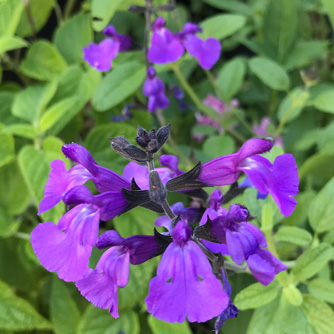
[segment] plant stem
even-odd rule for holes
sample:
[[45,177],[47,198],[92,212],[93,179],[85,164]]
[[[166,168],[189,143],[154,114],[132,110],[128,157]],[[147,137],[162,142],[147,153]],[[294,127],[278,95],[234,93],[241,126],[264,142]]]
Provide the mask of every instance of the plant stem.
[[66,6],[65,5],[64,16],[64,20],[66,21],[70,16],[72,12],[76,2],[76,0],[68,0]]
[[57,1],[55,1],[54,6],[54,8],[57,20],[58,25],[61,25],[63,21],[63,17],[62,14],[61,9]]

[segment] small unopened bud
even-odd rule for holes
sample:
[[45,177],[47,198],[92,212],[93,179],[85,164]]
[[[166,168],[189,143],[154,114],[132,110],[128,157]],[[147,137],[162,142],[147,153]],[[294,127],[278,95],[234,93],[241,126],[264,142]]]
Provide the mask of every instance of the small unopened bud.
[[149,192],[150,198],[154,203],[161,204],[165,201],[167,193],[167,192],[162,182],[158,173],[154,170],[150,172],[149,177]]

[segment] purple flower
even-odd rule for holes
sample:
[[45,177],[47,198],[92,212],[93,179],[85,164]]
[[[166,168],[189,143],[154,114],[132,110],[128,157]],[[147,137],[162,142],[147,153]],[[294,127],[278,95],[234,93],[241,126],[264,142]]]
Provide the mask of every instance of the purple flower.
[[87,272],[89,259],[92,249],[95,244],[97,238],[99,225],[100,214],[100,210],[97,206],[90,204],[80,204],[69,211],[59,220],[58,225],[51,222],[47,222],[37,225],[31,234],[31,242],[34,250],[42,265],[49,271],[56,272],[60,278],[66,281],[75,281],[81,278]]
[[109,231],[102,234],[99,238],[96,245],[99,249],[110,247],[101,257],[94,271],[90,268],[85,277],[79,280],[76,285],[82,295],[94,305],[100,308],[105,309],[109,308],[111,315],[116,318],[119,317],[118,310],[118,287],[124,288],[128,283],[129,271],[129,264],[139,264],[144,262],[153,257],[160,247],[153,236],[138,235],[127,238],[123,238],[115,231]]
[[151,43],[151,47],[149,48],[147,56],[149,61],[156,64],[164,64],[170,62],[174,62],[182,56],[184,52],[184,48],[180,40],[168,30],[165,26],[165,21],[162,17],[158,17],[153,24],[153,31]]
[[273,144],[269,140],[261,139],[251,139],[244,143],[238,152],[217,158],[206,163],[202,167],[202,171],[199,180],[211,185],[226,185],[236,182],[241,172],[245,172],[257,189],[264,194],[270,194],[273,198],[284,216],[289,216],[293,211],[297,202],[292,196],[297,196],[299,182],[297,168],[294,158],[291,154],[283,154],[277,157],[272,165],[266,158],[257,155],[270,150]]
[[81,165],[75,166],[68,171],[66,169],[66,164],[61,160],[58,159],[51,162],[51,170],[45,188],[44,193],[44,197],[40,203],[39,208],[38,215],[52,208],[62,200],[63,196],[67,191],[76,186],[84,184],[87,181],[93,177],[90,172]]
[[165,94],[165,88],[164,84],[160,78],[156,76],[156,73],[153,67],[149,67],[147,73],[147,77],[144,83],[143,90],[144,95],[149,98],[148,105],[148,112],[155,112],[157,108],[163,109],[167,108],[169,104],[169,101]]
[[97,44],[92,43],[87,47],[83,49],[84,56],[84,60],[88,62],[91,66],[95,68],[99,71],[109,71],[112,65],[111,63],[112,59],[116,58],[119,52],[127,51],[131,46],[131,41],[129,37],[124,35],[117,34],[113,26],[108,26],[103,31],[104,35],[110,37],[105,39],[101,43]]
[[204,41],[194,34],[203,30],[196,25],[191,23],[186,23],[183,32],[181,33],[182,39],[183,44],[187,51],[191,55],[197,59],[201,67],[208,70],[217,62],[220,57],[221,51],[221,47],[220,43],[217,39],[213,38],[209,38]]
[[227,245],[228,253],[234,262],[241,264],[246,261],[250,270],[256,279],[263,285],[268,285],[275,277],[275,275],[282,271],[286,270],[287,267],[276,258],[267,250],[261,248],[267,246],[265,238],[262,232],[254,225],[247,222],[249,215],[248,210],[242,206],[237,204],[232,204],[227,214],[223,214],[212,221],[211,230],[211,235],[218,241]]
[[218,113],[222,113],[226,111],[226,107],[225,103],[221,100],[217,98],[211,94],[210,94],[203,100],[203,104],[211,108],[217,112]]
[[189,322],[204,322],[220,314],[228,306],[228,297],[221,287],[221,283],[212,272],[211,266],[207,258],[196,243],[190,240],[191,234],[191,229],[184,221],[179,221],[176,226],[172,231],[173,241],[167,248],[163,255],[157,271],[157,276],[152,279],[150,283],[148,296],[145,300],[147,306],[148,312],[152,313],[154,317],[167,322],[178,322],[182,323],[187,317]]
[[[270,118],[268,117],[263,117],[260,124],[254,124],[253,127],[253,132],[258,136],[265,137],[269,137],[270,135],[268,131],[267,132],[267,128],[271,123]],[[283,140],[281,136],[278,136],[275,141],[275,145],[282,147],[283,145]]]
[[219,59],[221,51],[221,46],[219,41],[213,38],[209,38],[204,41],[199,38],[195,34],[202,31],[200,27],[191,23],[186,23],[182,32],[172,34],[165,26],[164,18],[160,17],[153,23],[153,32],[151,46],[148,52],[148,58],[150,62],[158,64],[163,64],[176,61],[182,56],[184,52],[185,47],[189,53],[198,60],[201,67],[205,69],[210,69]]

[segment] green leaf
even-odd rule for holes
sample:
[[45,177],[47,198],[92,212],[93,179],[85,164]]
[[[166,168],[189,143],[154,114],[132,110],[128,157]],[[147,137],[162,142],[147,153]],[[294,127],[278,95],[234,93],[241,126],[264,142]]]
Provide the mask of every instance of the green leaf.
[[303,164],[299,170],[299,177],[301,181],[306,175],[311,175],[324,178],[329,179],[334,175],[334,155],[322,153],[316,153],[311,156],[305,160]]
[[273,208],[270,202],[268,202],[262,207],[261,218],[261,230],[264,231],[271,231],[273,227],[274,223],[273,221],[274,219],[274,213]]
[[92,102],[97,111],[105,111],[117,105],[123,101],[128,97],[134,93],[142,84],[145,78],[145,70],[142,63],[137,62],[131,62],[120,66],[114,69],[103,79],[101,83],[98,87],[93,97]]
[[22,12],[24,8],[24,4],[22,0],[7,0],[4,2],[0,2],[0,36],[11,35],[13,35],[19,22],[21,15]]
[[55,34],[54,42],[56,46],[62,55],[69,64],[82,62],[83,56],[82,48],[86,46],[93,40],[93,33],[91,27],[91,19],[90,14],[86,13],[82,13],[73,17],[66,21],[64,25],[60,26],[57,30]]
[[324,128],[318,129],[319,131],[318,135],[316,139],[318,148],[319,151],[323,153],[330,154],[334,155],[334,122],[331,122],[329,125]]
[[298,117],[307,103],[309,98],[309,94],[308,91],[300,87],[297,87],[292,91],[284,98],[280,104],[278,111],[278,118],[284,122],[290,122]]
[[255,75],[266,85],[271,88],[275,90],[279,90],[288,91],[290,84],[290,80],[288,75],[284,69],[281,66],[274,62],[265,58],[255,57],[250,60],[249,63],[250,68]]
[[22,39],[17,37],[7,36],[2,36],[4,37],[0,37],[0,54],[4,53],[8,51],[18,49],[27,46],[27,43]]
[[313,296],[318,298],[324,301],[329,303],[334,304],[334,284],[333,282],[326,279],[318,278],[316,278],[309,282],[308,282],[307,286],[309,291]]
[[[0,167],[1,167],[11,162],[15,157],[15,145],[13,136],[8,134],[0,134]],[[0,128],[1,130],[1,125]]]
[[275,240],[278,241],[287,242],[295,244],[304,247],[309,246],[312,241],[312,235],[307,231],[301,228],[300,228],[293,226],[285,226],[287,227],[282,227],[274,236]]
[[208,137],[210,138],[206,139],[203,145],[203,152],[211,159],[215,158],[219,156],[225,155],[233,153],[235,148],[233,140],[227,135],[222,134],[212,137]]
[[[33,18],[34,26],[34,30],[37,32],[44,26],[48,19],[54,6],[55,0],[29,0],[29,8],[31,15]],[[21,17],[21,19],[17,28],[16,34],[23,37],[32,36],[34,32],[29,21],[28,15],[26,9]]]
[[250,6],[245,3],[233,0],[204,0],[204,2],[216,8],[226,10],[230,12],[234,12],[245,15],[249,16],[253,14],[253,10]]
[[302,307],[308,319],[311,324],[315,329],[317,334],[332,334],[334,326],[334,315],[333,311],[330,306],[318,299],[314,297],[308,295],[304,295],[304,301]]
[[91,305],[89,305],[80,322],[78,327],[77,334],[119,334],[121,331],[125,334],[140,334],[139,320],[135,312],[131,312],[121,313],[119,319],[113,319],[107,310],[102,310]]
[[294,281],[303,281],[313,276],[321,270],[331,258],[332,252],[331,247],[327,244],[322,243],[318,246],[310,249],[304,252],[297,260],[294,267],[292,269],[291,274],[293,275]]
[[331,91],[326,91],[322,93],[318,96],[315,99],[313,104],[314,106],[315,107],[321,111],[329,113],[334,114],[334,90],[329,90]]
[[58,77],[66,68],[66,63],[64,59],[53,44],[47,41],[41,40],[37,40],[30,48],[25,58],[22,63],[21,68],[25,75],[38,80],[51,80]]
[[10,124],[12,125],[8,125],[0,130],[1,135],[2,134],[9,134],[19,136],[30,139],[34,139],[35,138],[40,134],[38,130],[33,126],[29,124]]
[[334,191],[334,178],[332,178],[325,186],[316,196],[309,207],[308,212],[309,221],[311,226],[316,233],[321,233],[330,230],[334,228],[334,209],[333,205]]
[[289,285],[283,288],[283,293],[287,300],[290,304],[295,306],[299,306],[301,305],[303,301],[303,297],[301,293],[297,287],[296,289],[296,286],[292,284],[289,284]]
[[54,275],[52,281],[52,288],[51,293],[50,308],[51,320],[53,324],[55,334],[71,334],[75,333],[80,318],[80,314],[77,307],[75,303],[72,299],[65,285],[58,277]]
[[255,310],[247,330],[247,334],[297,334],[315,334],[306,317],[301,308],[291,305],[286,299],[284,295],[281,295],[281,298],[277,298],[270,303]]
[[236,58],[226,63],[218,73],[217,83],[219,87],[220,87],[224,94],[224,100],[230,100],[240,89],[243,83],[244,78],[246,69],[244,61],[240,59]]
[[54,81],[46,85],[29,86],[17,94],[16,95],[12,109],[12,114],[29,122],[35,125],[38,125],[38,121],[40,116],[52,98],[55,93],[58,84]]
[[298,22],[297,7],[297,0],[270,0],[265,12],[262,29],[264,43],[268,48],[272,48],[278,59],[282,59],[289,50],[296,36]]
[[46,183],[50,169],[49,164],[46,159],[43,153],[37,150],[33,146],[27,145],[20,150],[18,156],[18,160],[20,169],[23,177],[27,186],[35,201],[35,205],[38,206],[39,202],[43,199],[44,187]]
[[71,161],[65,157],[63,153],[62,152],[62,145],[63,147],[64,143],[62,140],[57,137],[51,136],[47,137],[43,140],[43,142],[42,147],[46,157],[49,162],[56,159],[60,159],[60,160],[64,161],[67,166],[68,169],[72,168],[71,167]]
[[52,328],[51,324],[44,318],[25,300],[16,296],[4,282],[0,282],[0,329],[22,331],[37,329],[42,330],[51,330]]
[[114,14],[122,4],[124,0],[115,0],[111,1],[97,0],[92,0],[92,17],[97,18],[99,18],[93,21],[93,26],[94,30],[98,31],[102,31],[107,25]]
[[7,238],[15,234],[18,230],[22,222],[20,218],[15,220],[11,217],[5,208],[0,204],[0,237],[3,238]]
[[334,5],[333,1],[329,0],[322,0],[323,5],[330,19],[332,27],[333,30],[334,28]]
[[43,115],[40,122],[41,130],[46,131],[56,124],[65,115],[74,108],[75,108],[76,105],[80,104],[80,100],[75,95],[74,97],[70,97],[60,101],[48,108]]
[[241,15],[222,14],[220,15],[214,16],[200,23],[200,25],[203,30],[203,33],[199,34],[200,37],[205,39],[211,37],[221,40],[235,33],[241,29],[245,25],[246,21],[245,17]]
[[191,334],[192,332],[187,322],[181,323],[171,323],[165,322],[155,318],[151,315],[148,318],[148,322],[153,334]]
[[293,50],[289,53],[284,62],[284,68],[289,71],[298,68],[303,68],[314,63],[316,60],[325,58],[327,50],[327,42],[314,40],[309,41],[302,41],[297,44]]
[[4,205],[8,214],[13,215],[17,215],[21,213],[25,210],[28,205],[30,201],[30,194],[17,165],[17,163],[12,163],[5,166],[0,169],[0,203]]
[[278,293],[278,287],[275,281],[270,284],[271,285],[265,286],[259,283],[255,283],[240,291],[236,296],[234,300],[234,304],[241,310],[256,308],[269,303],[277,297]]

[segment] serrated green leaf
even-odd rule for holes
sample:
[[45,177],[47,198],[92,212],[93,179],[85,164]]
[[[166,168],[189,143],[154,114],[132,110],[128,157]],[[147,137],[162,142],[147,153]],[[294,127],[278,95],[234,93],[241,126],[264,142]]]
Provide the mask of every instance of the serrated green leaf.
[[19,330],[17,331],[38,329],[43,330],[48,330],[52,329],[52,325],[44,318],[25,300],[14,295],[9,286],[2,282],[0,282],[0,329],[11,330]]
[[262,285],[259,283],[255,283],[251,285],[239,292],[236,296],[234,300],[234,304],[241,310],[256,308],[269,303],[277,297],[279,291],[276,283],[274,282],[267,286]]
[[78,309],[75,303],[72,299],[65,285],[59,278],[54,275],[52,281],[52,288],[51,293],[50,308],[51,320],[53,324],[55,334],[71,334],[75,333],[80,318],[80,314]]
[[78,327],[77,334],[119,334],[121,331],[125,334],[140,334],[139,320],[137,315],[133,312],[120,313],[120,319],[113,319],[107,310],[102,310],[91,305],[87,309],[80,322]]
[[27,185],[29,190],[33,197],[37,207],[43,197],[44,189],[48,176],[50,169],[49,163],[48,163],[44,154],[36,149],[32,146],[26,144],[20,151],[18,155],[18,160],[20,169],[23,177]]
[[22,71],[28,76],[35,79],[43,81],[53,80],[55,78],[59,77],[60,74],[65,70],[67,65],[64,59],[53,44],[47,41],[39,40],[30,47],[28,52],[25,58],[22,62],[21,67]]
[[55,0],[29,0],[29,5],[30,15],[33,17],[34,27],[33,29],[28,17],[27,10],[22,15],[19,24],[16,30],[16,34],[23,37],[32,36],[34,32],[38,32],[46,23],[50,15],[54,5]]
[[282,227],[274,236],[275,240],[278,241],[287,242],[295,244],[304,247],[309,246],[312,241],[312,235],[307,231],[301,228],[300,228],[293,226],[285,226],[287,227]]
[[313,296],[329,303],[334,304],[334,284],[333,282],[328,280],[329,279],[316,278],[309,282],[308,282],[307,286],[309,291]]
[[322,93],[318,96],[315,99],[313,103],[314,107],[324,112],[334,114],[334,90],[329,90],[331,91],[326,91]]
[[249,62],[250,68],[255,75],[266,85],[271,88],[275,90],[279,90],[288,91],[290,84],[290,80],[288,75],[282,67],[276,63],[268,59],[259,57],[253,57]]
[[30,200],[30,195],[16,162],[3,166],[0,170],[0,202],[6,207],[6,211],[11,215],[17,215],[23,212],[28,205]]
[[246,21],[245,17],[241,15],[223,14],[214,16],[200,23],[201,28],[203,29],[203,33],[198,35],[205,39],[211,37],[218,39],[223,39],[235,33],[241,29],[245,25]]
[[333,205],[334,189],[334,178],[332,178],[325,186],[316,196],[309,207],[308,211],[308,215],[310,224],[314,231],[321,233],[330,230],[334,228],[334,209]]
[[148,322],[153,334],[172,334],[170,333],[177,334],[191,334],[192,332],[187,322],[181,323],[183,324],[177,323],[171,323],[165,322],[155,318],[151,315],[150,315],[148,319]]
[[303,253],[297,260],[291,272],[295,281],[303,281],[313,276],[322,269],[331,258],[332,252],[331,247],[327,244],[323,243],[316,247],[308,250]]
[[82,48],[88,45],[93,39],[93,33],[91,27],[91,19],[90,14],[86,13],[81,13],[66,21],[64,25],[60,26],[55,33],[54,42],[56,46],[62,55],[69,64],[82,62],[83,56]]
[[103,79],[101,83],[97,88],[92,100],[93,105],[97,111],[105,111],[117,105],[123,101],[128,97],[134,93],[141,85],[144,81],[145,77],[145,70],[142,63],[136,62],[131,62],[120,66],[114,69]]
[[22,12],[24,8],[24,4],[23,1],[19,0],[6,0],[5,2],[1,2],[0,5],[0,36],[11,35],[13,35],[19,22],[21,15]]
[[302,307],[309,321],[314,328],[317,334],[332,334],[334,326],[334,315],[333,311],[330,306],[318,299],[314,297],[308,295],[304,295],[304,301]]
[[21,48],[27,46],[27,43],[22,39],[17,37],[9,36],[3,36],[1,37],[0,38],[0,54],[5,53],[5,52]]
[[243,83],[244,78],[246,69],[244,61],[240,59],[236,58],[226,63],[218,73],[217,82],[218,85],[221,89],[224,94],[224,100],[230,100],[240,89]]

